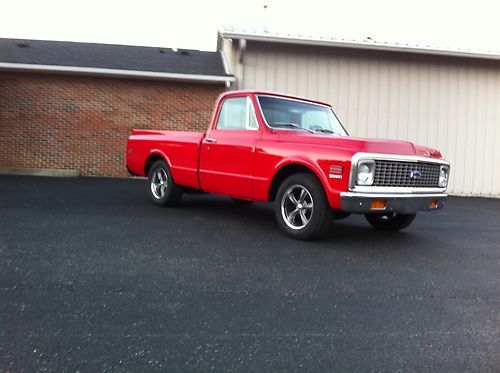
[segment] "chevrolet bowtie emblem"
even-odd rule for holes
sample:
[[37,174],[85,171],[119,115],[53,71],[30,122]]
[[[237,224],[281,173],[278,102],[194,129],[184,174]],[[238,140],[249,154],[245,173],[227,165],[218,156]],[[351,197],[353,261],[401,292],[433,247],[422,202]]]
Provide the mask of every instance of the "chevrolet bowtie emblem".
[[418,179],[422,177],[422,173],[420,171],[416,170],[412,170],[410,174],[410,178],[414,179]]

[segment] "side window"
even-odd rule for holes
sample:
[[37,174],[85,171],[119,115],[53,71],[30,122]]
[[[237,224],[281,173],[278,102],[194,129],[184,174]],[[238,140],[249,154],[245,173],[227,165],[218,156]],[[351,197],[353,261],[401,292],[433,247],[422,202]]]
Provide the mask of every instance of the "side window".
[[228,98],[223,102],[216,125],[216,129],[221,130],[258,130],[258,124],[255,116],[255,112],[253,106],[249,97],[239,97],[235,98]]

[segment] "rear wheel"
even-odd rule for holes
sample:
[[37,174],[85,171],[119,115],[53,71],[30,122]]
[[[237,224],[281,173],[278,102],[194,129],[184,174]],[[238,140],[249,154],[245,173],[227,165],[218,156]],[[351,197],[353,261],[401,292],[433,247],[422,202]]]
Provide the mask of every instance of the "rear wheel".
[[297,239],[310,240],[322,237],[327,233],[332,221],[331,211],[322,185],[318,179],[313,175],[305,173],[299,173],[290,176],[282,183],[277,192],[275,203],[275,214],[279,227],[288,235]]
[[406,228],[415,220],[416,214],[385,213],[386,214],[365,214],[365,217],[370,224],[374,227],[380,230],[387,231],[398,231]]
[[158,160],[151,167],[148,174],[149,188],[149,193],[154,203],[161,206],[173,206],[178,204],[182,196],[182,188],[175,184],[168,166],[164,160]]

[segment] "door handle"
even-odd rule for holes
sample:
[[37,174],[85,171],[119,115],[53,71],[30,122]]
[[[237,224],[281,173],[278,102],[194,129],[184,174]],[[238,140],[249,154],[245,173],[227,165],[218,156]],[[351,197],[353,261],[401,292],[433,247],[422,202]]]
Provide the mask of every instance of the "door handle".
[[210,143],[216,143],[217,141],[217,140],[213,138],[207,138],[209,137],[205,138],[205,142]]

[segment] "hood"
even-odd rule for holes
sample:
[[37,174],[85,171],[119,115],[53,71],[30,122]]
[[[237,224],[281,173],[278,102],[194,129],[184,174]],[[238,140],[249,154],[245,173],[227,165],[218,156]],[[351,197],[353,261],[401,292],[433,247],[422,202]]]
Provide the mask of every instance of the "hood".
[[423,157],[441,159],[443,159],[442,155],[440,151],[434,148],[419,145],[415,145],[414,144],[415,148],[416,155]]
[[278,141],[297,143],[304,143],[321,146],[329,146],[351,150],[353,154],[359,152],[387,154],[399,155],[418,156],[430,158],[442,159],[441,153],[437,150],[429,147],[417,145],[409,141],[391,140],[374,139],[350,137],[312,134],[295,131],[276,132]]

